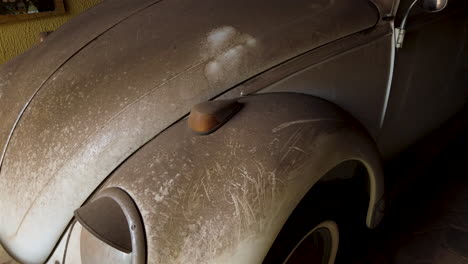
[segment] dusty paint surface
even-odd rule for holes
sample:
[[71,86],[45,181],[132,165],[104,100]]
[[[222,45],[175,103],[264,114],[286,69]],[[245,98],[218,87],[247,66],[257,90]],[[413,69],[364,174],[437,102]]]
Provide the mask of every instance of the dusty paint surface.
[[245,57],[251,57],[255,55],[255,52],[258,52],[257,45],[257,40],[248,34],[243,34],[231,26],[224,26],[215,29],[208,34],[206,42],[208,54],[212,59],[206,63],[205,70],[205,75],[209,82],[214,84],[228,80],[233,77],[240,74],[240,71],[248,66]]
[[[324,44],[372,26],[375,22],[375,10],[363,0],[361,9],[347,1],[322,1],[323,6],[337,5],[337,8],[324,8],[320,5],[291,5],[283,1],[233,1],[218,6],[214,0],[199,2],[180,0],[176,1],[162,1],[153,6],[154,1],[138,1],[146,6],[130,14],[122,11],[135,6],[134,1],[106,1],[92,11],[102,10],[103,14],[93,20],[83,19],[86,14],[92,17],[91,11],[83,14],[81,23],[93,23],[86,28],[76,21],[56,32],[62,47],[68,52],[68,47],[76,45],[64,32],[82,31],[86,38],[82,45],[87,45],[73,56],[57,53],[53,58],[68,59],[67,63],[60,66],[55,61],[46,67],[33,67],[42,80],[27,79],[30,75],[13,78],[26,63],[22,64],[28,57],[24,56],[10,69],[2,69],[7,80],[0,82],[0,102],[10,103],[14,110],[22,106],[17,103],[21,97],[18,87],[37,91],[18,123],[7,149],[0,176],[0,192],[10,197],[8,202],[0,202],[0,206],[6,213],[1,215],[0,238],[2,243],[26,262],[40,262],[46,258],[71,219],[73,210],[79,207],[105,178],[120,164],[137,149],[188,112],[193,105],[214,97],[239,83],[292,57]],[[54,45],[53,34],[27,56],[40,57],[39,51]],[[251,16],[260,8],[264,14],[255,23],[242,18]],[[271,27],[270,17],[277,17],[285,27]],[[169,181],[157,194],[160,200],[170,189]],[[338,20],[352,15],[353,23],[337,24]],[[16,118],[15,114],[0,112],[9,122]],[[109,14],[103,5],[111,5],[116,11]],[[349,12],[349,8],[355,8],[361,15]],[[49,226],[46,233],[37,226]],[[6,131],[9,127],[3,123],[2,128]],[[322,27],[329,28],[324,34]]]
[[[371,140],[359,132],[341,111],[326,102],[302,95],[269,94],[242,98],[243,109],[221,128],[209,136],[196,136],[188,129],[184,119],[164,132],[134,155],[113,174],[107,185],[123,188],[133,197],[142,214],[147,236],[149,263],[260,263],[289,215],[301,198],[320,177],[343,160],[352,159],[362,160],[368,165],[372,175],[379,172],[376,150]],[[371,180],[370,185],[377,183]]]
[[5,62],[35,45],[38,39],[38,34],[41,32],[53,31],[66,22],[66,21],[102,1],[100,0],[65,0],[66,10],[67,11],[65,15],[61,15],[37,19],[27,20],[12,23],[0,24],[0,64]]

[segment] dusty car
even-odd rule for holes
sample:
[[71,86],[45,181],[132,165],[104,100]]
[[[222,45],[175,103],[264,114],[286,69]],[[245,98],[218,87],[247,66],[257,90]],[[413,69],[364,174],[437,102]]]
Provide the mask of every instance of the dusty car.
[[378,226],[385,206],[383,164],[463,108],[467,101],[467,2],[453,0],[445,7],[445,1],[428,1],[369,0],[222,1],[216,0],[107,0],[72,20],[51,34],[41,43],[0,68],[0,243],[11,257],[22,263],[271,263],[334,263],[336,257],[352,243],[355,225]]

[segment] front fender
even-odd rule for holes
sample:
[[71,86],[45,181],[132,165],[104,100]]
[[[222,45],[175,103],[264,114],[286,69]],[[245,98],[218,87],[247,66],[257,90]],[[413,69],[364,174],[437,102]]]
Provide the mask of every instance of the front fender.
[[369,171],[370,200],[367,224],[372,228],[377,222],[375,208],[383,194],[383,179],[379,156],[373,141],[357,122],[343,111],[327,101],[301,94],[273,93],[239,98],[244,107],[230,121],[210,135],[204,136],[197,135],[187,128],[185,120],[175,124],[142,148],[113,173],[104,187],[118,187],[128,191],[141,211],[146,231],[149,263],[260,263],[289,215],[301,199],[325,173],[345,160],[357,160],[362,162]]
[[115,0],[104,2],[68,23],[30,51],[0,69],[0,193],[8,199],[0,199],[0,242],[20,261],[30,263],[43,262],[58,240],[72,217],[73,210],[82,204],[110,173],[136,150],[189,112],[192,105],[214,98],[242,82],[290,59],[333,41],[370,28],[376,24],[378,14],[369,0],[349,1],[319,1],[312,4],[306,0],[290,2],[277,0],[248,1],[188,0],[165,1],[149,0]]

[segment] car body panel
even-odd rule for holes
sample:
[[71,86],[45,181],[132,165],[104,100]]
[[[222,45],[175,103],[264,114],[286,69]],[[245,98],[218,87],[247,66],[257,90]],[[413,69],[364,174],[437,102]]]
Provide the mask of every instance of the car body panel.
[[370,215],[368,225],[373,226],[374,207],[383,195],[383,178],[378,151],[375,144],[361,125],[341,109],[330,103],[316,97],[294,93],[270,93],[243,97],[238,100],[244,106],[230,121],[213,133],[205,136],[199,135],[187,128],[187,119],[179,121],[144,146],[116,170],[101,188],[118,187],[129,193],[140,209],[145,226],[148,246],[148,263],[260,263],[289,215],[309,189],[327,172],[345,160],[360,160],[369,170]]
[[267,87],[259,92],[293,92],[307,94],[328,100],[345,109],[362,123],[375,139],[379,136],[381,125],[381,119],[385,112],[384,106],[386,98],[386,87],[391,77],[389,70],[392,66],[392,29],[387,25],[375,30],[366,37],[366,44],[359,46],[298,71]]
[[[351,3],[347,1],[318,1],[312,5],[306,1],[287,2],[281,1],[233,1],[220,5],[215,1],[185,1],[162,1],[118,22],[118,26],[111,26],[80,50],[67,56],[66,63],[58,67],[54,74],[37,75],[37,82],[44,82],[21,116],[8,144],[0,175],[0,192],[10,198],[0,200],[0,209],[5,213],[0,216],[0,238],[3,245],[16,257],[24,262],[44,262],[72,217],[73,209],[78,208],[109,174],[138,148],[189,112],[191,105],[213,98],[239,83],[284,61],[332,41],[374,26],[377,20],[377,11],[370,2],[363,0]],[[15,89],[24,83],[7,81],[2,99],[16,103]],[[76,26],[85,15],[71,23]],[[279,26],[271,27],[273,17]],[[21,57],[29,61],[31,55]],[[14,63],[5,65],[8,70]],[[263,16],[255,16],[261,10]]]
[[379,11],[381,19],[384,20],[388,20],[390,19],[396,14],[400,0],[373,0],[371,1],[375,4]]
[[129,16],[157,1],[139,1],[123,0],[121,1],[105,1],[70,21],[50,35],[47,40],[8,62],[0,67],[0,104],[3,108],[0,112],[0,155],[0,166],[3,159],[8,142],[17,123],[23,112],[34,96],[44,85],[46,81],[72,57],[84,47],[105,32]]
[[397,51],[395,61],[395,69],[392,89],[389,100],[389,105],[384,125],[378,140],[379,147],[385,159],[391,159],[415,142],[440,126],[453,115],[464,108],[468,101],[468,1],[451,1],[446,9],[439,14],[420,13],[408,20],[407,34],[403,48]]

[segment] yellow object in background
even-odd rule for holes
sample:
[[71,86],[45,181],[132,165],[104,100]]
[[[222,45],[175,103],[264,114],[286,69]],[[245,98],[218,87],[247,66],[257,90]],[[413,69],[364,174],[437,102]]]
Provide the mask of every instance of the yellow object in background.
[[0,24],[0,65],[30,48],[38,42],[39,34],[42,32],[47,32],[56,30],[60,26],[72,17],[101,2],[101,0],[64,0],[65,4],[66,12],[64,15],[60,15],[24,20],[2,24]]

